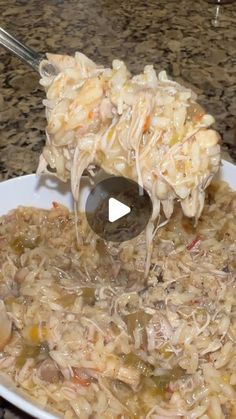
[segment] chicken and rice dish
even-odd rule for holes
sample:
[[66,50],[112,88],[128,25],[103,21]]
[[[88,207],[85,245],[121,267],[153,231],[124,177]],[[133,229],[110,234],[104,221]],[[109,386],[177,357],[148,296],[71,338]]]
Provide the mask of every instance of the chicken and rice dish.
[[80,243],[76,239],[74,215],[65,208],[56,204],[50,211],[22,207],[1,218],[0,225],[0,311],[0,372],[7,374],[36,401],[47,408],[52,407],[64,418],[140,418],[161,419],[200,418],[204,419],[235,418],[236,352],[235,284],[236,260],[236,193],[229,190],[227,185],[222,182],[208,187],[205,206],[196,228],[191,220],[185,217],[178,206],[172,218],[159,232],[155,239],[148,278],[144,282],[145,256],[145,233],[130,241],[119,244],[106,243],[89,231],[81,216],[79,225]]
[[11,378],[21,390],[46,409],[51,409],[64,419],[196,419],[234,419],[236,415],[236,286],[236,194],[223,182],[210,183],[220,164],[219,135],[210,127],[214,120],[197,104],[194,92],[168,79],[164,71],[157,76],[152,66],[146,66],[142,74],[132,77],[124,64],[116,59],[111,69],[99,66],[78,52],[75,57],[48,55],[48,62],[56,67],[59,73],[53,77],[43,75],[41,81],[46,90],[47,141],[40,160],[38,173],[52,172],[63,181],[70,179],[75,202],[79,199],[80,180],[85,168],[92,178],[98,166],[110,174],[131,178],[148,191],[153,202],[153,212],[145,231],[134,239],[120,243],[105,242],[91,231],[84,215],[76,209],[74,213],[54,201],[51,210],[20,207],[0,217],[0,371]]

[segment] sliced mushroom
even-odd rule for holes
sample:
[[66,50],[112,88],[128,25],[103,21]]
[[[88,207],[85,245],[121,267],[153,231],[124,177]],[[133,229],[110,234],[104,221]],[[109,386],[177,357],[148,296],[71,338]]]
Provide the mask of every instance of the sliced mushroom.
[[19,269],[18,269],[15,274],[14,279],[17,283],[22,283],[25,279],[27,275],[29,272],[28,268],[24,267]]
[[59,381],[61,375],[59,370],[56,364],[52,359],[48,358],[38,364],[38,374],[41,380],[51,383],[55,383]]
[[0,350],[3,350],[5,346],[9,341],[11,337],[12,331],[12,322],[8,315],[3,301],[1,299],[0,302]]

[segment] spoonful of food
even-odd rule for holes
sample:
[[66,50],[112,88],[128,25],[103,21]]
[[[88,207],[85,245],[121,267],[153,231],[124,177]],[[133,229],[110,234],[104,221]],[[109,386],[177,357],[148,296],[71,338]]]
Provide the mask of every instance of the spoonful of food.
[[175,199],[180,202],[185,215],[198,219],[202,211],[204,203],[204,191],[220,166],[220,155],[219,134],[210,127],[214,122],[214,118],[206,112],[196,101],[197,97],[193,91],[168,78],[165,71],[156,72],[152,65],[147,65],[141,74],[132,76],[124,62],[114,59],[110,69],[97,64],[80,52],[76,52],[74,56],[47,53],[45,56],[37,53],[0,28],[0,43],[35,70],[41,74],[40,84],[45,88],[47,99],[43,102],[46,108],[47,125],[46,129],[47,139],[39,164],[39,172],[44,172],[49,166],[61,180],[71,180],[73,196],[78,199],[81,174],[91,165],[97,165],[110,174],[129,178],[148,190],[155,205],[155,219],[159,214],[161,206],[167,219],[172,215]]
[[174,210],[174,203],[178,201],[187,217],[194,218],[196,224],[204,207],[205,190],[220,167],[220,135],[211,127],[215,119],[197,103],[197,95],[190,89],[169,78],[165,71],[156,72],[152,65],[146,65],[140,74],[132,75],[123,61],[114,58],[111,67],[102,67],[80,52],[76,52],[73,56],[47,53],[45,57],[34,52],[1,29],[0,34],[0,42],[41,74],[40,84],[45,88],[46,98],[43,102],[46,109],[47,124],[46,129],[47,140],[41,155],[37,173],[47,173],[50,168],[58,178],[65,181],[70,179],[73,196],[78,202],[80,190],[80,181],[84,171],[96,165],[111,175],[124,177],[136,182],[149,193],[153,206],[153,212],[146,229],[147,256],[146,261],[146,274],[150,268],[153,238],[162,224],[160,216],[164,215],[166,223],[170,218]]

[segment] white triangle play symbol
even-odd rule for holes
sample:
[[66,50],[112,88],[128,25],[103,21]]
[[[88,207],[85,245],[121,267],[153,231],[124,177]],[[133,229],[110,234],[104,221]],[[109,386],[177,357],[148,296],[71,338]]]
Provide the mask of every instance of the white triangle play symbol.
[[117,220],[130,213],[131,211],[130,207],[126,205],[114,198],[109,198],[108,205],[108,216],[109,222],[113,222]]

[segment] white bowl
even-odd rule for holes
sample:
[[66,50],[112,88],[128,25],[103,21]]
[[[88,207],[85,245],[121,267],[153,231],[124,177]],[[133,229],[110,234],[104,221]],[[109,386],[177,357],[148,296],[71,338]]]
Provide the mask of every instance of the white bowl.
[[[70,185],[61,182],[52,177],[48,176],[37,177],[35,174],[31,174],[13,179],[0,183],[0,194],[1,198],[0,211],[1,216],[20,205],[49,209],[52,205],[52,201],[57,201],[73,210],[73,200],[70,191]],[[0,396],[1,396],[19,408],[28,413],[36,418],[45,419],[55,419],[59,417],[37,406],[20,390],[15,387],[14,383],[5,377],[0,376]],[[223,160],[223,164],[220,170],[219,178],[228,182],[232,189],[236,190],[236,166]],[[84,180],[82,189],[80,207],[83,208],[88,194],[88,186]]]

